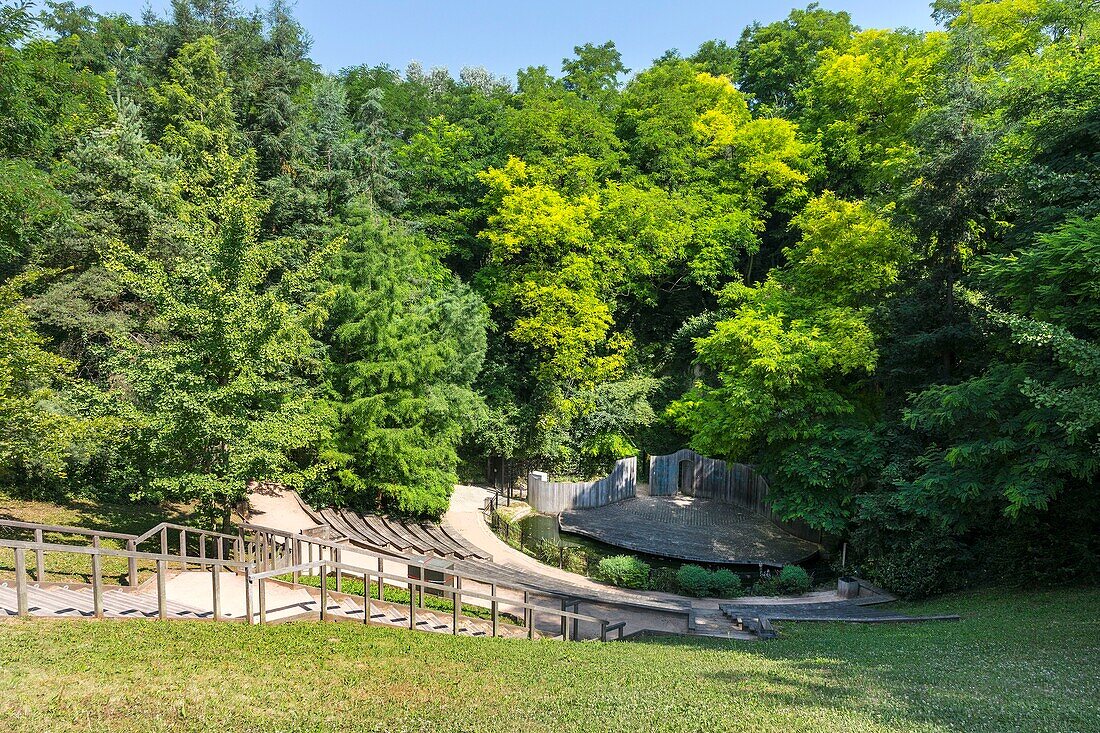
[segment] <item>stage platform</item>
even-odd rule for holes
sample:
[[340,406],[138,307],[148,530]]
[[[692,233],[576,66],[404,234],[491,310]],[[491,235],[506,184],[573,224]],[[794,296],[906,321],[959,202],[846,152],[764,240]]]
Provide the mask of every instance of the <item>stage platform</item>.
[[665,497],[640,496],[598,508],[567,510],[560,515],[559,526],[562,531],[589,537],[610,545],[647,554],[707,564],[752,565],[764,564],[772,566],[809,561],[819,550],[818,545],[791,535],[766,518],[736,506],[715,500],[676,495]]

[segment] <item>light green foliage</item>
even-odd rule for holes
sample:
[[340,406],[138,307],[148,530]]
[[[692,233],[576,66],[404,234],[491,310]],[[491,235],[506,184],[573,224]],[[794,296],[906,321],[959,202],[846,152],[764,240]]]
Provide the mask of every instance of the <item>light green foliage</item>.
[[598,564],[597,573],[599,578],[614,585],[630,588],[642,589],[648,586],[650,570],[650,565],[632,555],[620,555],[601,559]]
[[771,499],[776,510],[834,528],[843,526],[852,483],[870,467],[871,456],[857,452],[873,403],[860,380],[873,373],[877,359],[876,341],[868,322],[868,305],[897,279],[898,266],[908,253],[904,238],[887,223],[882,212],[826,194],[811,202],[793,224],[802,231],[802,239],[787,251],[788,266],[774,271],[760,287],[730,286],[723,297],[731,316],[716,323],[711,334],[697,341],[698,360],[710,376],[672,406],[672,415],[693,435],[692,446],[708,455],[732,457],[752,453],[759,455],[774,477]]
[[830,184],[849,195],[878,192],[886,187],[897,186],[918,154],[908,132],[935,100],[935,95],[944,83],[941,71],[947,47],[943,33],[920,34],[903,31],[869,30],[855,34],[844,50],[829,48],[822,51],[812,77],[798,92],[801,123],[816,134],[825,155]]

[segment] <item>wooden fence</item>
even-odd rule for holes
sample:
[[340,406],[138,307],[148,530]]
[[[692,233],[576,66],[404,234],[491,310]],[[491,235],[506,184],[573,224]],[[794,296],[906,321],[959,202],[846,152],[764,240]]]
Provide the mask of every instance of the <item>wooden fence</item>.
[[748,465],[705,457],[689,449],[682,449],[672,454],[650,457],[649,482],[650,494],[654,496],[669,496],[678,493],[717,500],[743,507],[769,519],[789,533],[812,542],[821,543],[823,534],[800,521],[784,521],[773,515],[768,499],[769,489],[767,481]]
[[594,508],[634,497],[636,493],[637,473],[637,458],[629,457],[618,461],[610,474],[606,477],[594,481],[584,482],[549,482],[542,472],[531,472],[528,476],[528,503],[539,513],[554,514],[571,509]]
[[[320,619],[331,620],[326,600],[329,576],[334,578],[336,591],[341,593],[345,574],[363,579],[364,623],[371,623],[371,601],[369,591],[373,580],[381,601],[385,584],[407,587],[410,597],[409,628],[416,629],[416,608],[424,608],[424,593],[441,593],[452,599],[452,633],[457,634],[463,598],[490,604],[493,637],[499,631],[499,605],[521,609],[530,639],[534,637],[535,614],[558,619],[561,640],[582,640],[581,622],[599,629],[592,637],[606,642],[616,633],[621,640],[626,622],[610,623],[607,619],[579,613],[580,599],[517,584],[511,585],[454,566],[453,562],[437,558],[407,555],[241,522],[236,536],[169,523],[160,523],[141,536],[0,519],[0,527],[32,534],[34,539],[25,541],[0,538],[0,547],[14,551],[16,614],[29,616],[28,589],[29,573],[28,554],[35,559],[34,580],[40,587],[48,581],[45,570],[45,554],[72,554],[90,557],[93,616],[104,618],[104,591],[118,586],[106,583],[101,564],[104,556],[128,559],[128,587],[138,586],[138,564],[155,566],[158,619],[169,619],[166,580],[169,566],[178,564],[179,569],[209,571],[212,593],[211,621],[227,621],[221,610],[221,578],[223,571],[244,576],[244,623],[268,623],[267,583],[287,574],[295,584],[302,574],[320,574]],[[56,533],[90,538],[92,546],[44,542],[44,533]],[[373,567],[342,562],[344,552],[360,560],[367,560]],[[126,543],[126,550],[102,546],[105,539]],[[135,549],[148,542],[158,542],[157,551],[148,552]],[[387,572],[386,563],[407,569],[406,573]],[[554,605],[536,604],[535,596],[549,599]],[[440,574],[442,583],[430,580],[432,570]],[[498,595],[505,590],[523,599]],[[178,545],[169,546],[178,536]]]

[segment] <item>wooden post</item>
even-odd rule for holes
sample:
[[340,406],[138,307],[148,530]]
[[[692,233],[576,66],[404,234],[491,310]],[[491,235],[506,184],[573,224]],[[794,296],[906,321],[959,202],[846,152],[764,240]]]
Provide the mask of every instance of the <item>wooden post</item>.
[[24,616],[28,615],[28,607],[27,584],[25,561],[25,550],[22,548],[14,548],[15,558],[16,587],[17,601],[17,612],[19,616]]
[[[295,539],[292,545],[292,562],[294,566],[301,564],[301,540]],[[300,581],[300,571],[295,569],[292,573],[292,582],[296,584]]]
[[[339,566],[335,568],[336,590],[338,592],[342,592],[342,570]],[[334,557],[334,562],[338,564],[341,562],[341,550],[333,549],[331,553]]]
[[415,630],[415,592],[412,579],[409,579],[408,584],[410,600],[409,601],[409,626],[410,630]]
[[166,527],[162,527],[160,535],[160,539],[161,549],[160,554],[164,555],[168,555],[168,531]]
[[167,566],[167,561],[163,560],[157,560],[157,586],[158,608],[158,618],[166,621],[168,617],[167,612],[165,578]]
[[[561,635],[563,640],[568,640],[568,620],[564,614],[560,616],[561,622]],[[561,604],[561,612],[566,612],[566,599],[563,598]]]
[[320,620],[324,621],[328,620],[328,608],[327,610],[328,588],[327,584],[328,576],[328,566],[323,563],[320,567]]
[[364,609],[364,624],[371,624],[371,612],[372,598],[370,592],[370,577],[368,573],[364,571],[363,579],[364,585],[363,595]]
[[[44,550],[38,548],[35,552],[36,556],[36,571],[35,578],[38,583],[43,583],[45,578],[44,561]],[[42,529],[35,529],[35,543],[42,544],[44,541],[43,533]]]
[[97,619],[103,619],[103,592],[101,572],[101,556],[98,553],[91,555],[92,573],[93,599],[93,604],[94,614]]
[[179,553],[181,560],[181,570],[186,572],[187,568],[186,557],[187,559],[186,538],[186,530],[180,530],[179,535]]
[[384,581],[382,575],[383,571],[383,560],[380,555],[378,558],[378,569],[379,573],[377,590],[378,594],[378,601],[384,601],[383,592]]
[[248,624],[253,624],[252,603],[252,591],[251,566],[246,566],[244,571],[245,575],[245,610],[246,620]]
[[497,587],[495,583],[490,585],[490,593],[492,597],[491,604],[491,613],[492,635],[495,638],[498,634],[498,612]]
[[207,538],[205,534],[199,534],[199,548],[200,570],[206,570],[206,542]]
[[607,628],[608,624],[607,620],[601,620],[601,632],[600,636],[601,642],[607,642]]
[[[216,622],[221,620],[220,587],[220,578],[221,566],[217,565],[212,565],[212,598],[213,618]],[[219,550],[221,544],[219,539]]]
[[[128,558],[128,586],[135,587],[138,583],[138,575],[137,558],[132,556]],[[135,540],[127,540],[127,552],[136,553],[136,544]]]
[[259,611],[259,623],[262,625],[266,623],[266,596],[265,579],[261,578],[257,580],[258,603]]
[[453,627],[452,632],[454,635],[458,635],[459,620],[461,604],[461,577],[456,575],[454,578],[455,588],[456,590],[453,597],[452,622]]
[[524,591],[523,595],[524,609],[524,622],[527,628],[528,634],[528,639],[534,639],[534,630],[533,626],[534,622],[534,610],[528,607],[530,600],[530,595],[529,591]]
[[218,537],[216,540],[216,548],[217,558],[220,562],[225,559],[224,554],[224,549],[225,538]]

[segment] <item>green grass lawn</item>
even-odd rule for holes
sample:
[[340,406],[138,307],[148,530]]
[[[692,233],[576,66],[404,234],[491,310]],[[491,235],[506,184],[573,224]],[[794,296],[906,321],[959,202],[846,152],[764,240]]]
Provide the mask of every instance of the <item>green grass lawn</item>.
[[1100,732],[1100,590],[1064,590],[1030,593],[999,591],[958,595],[912,608],[928,612],[960,612],[963,622],[903,626],[785,625],[780,639],[765,643],[665,639],[640,643],[572,643],[464,638],[346,624],[300,623],[261,627],[193,622],[12,620],[0,622],[0,729],[7,731],[456,731],[1029,731]]

